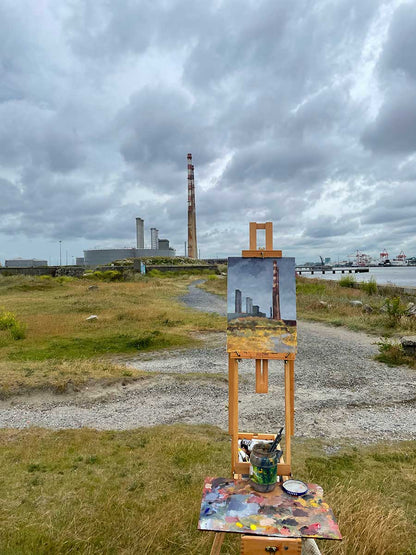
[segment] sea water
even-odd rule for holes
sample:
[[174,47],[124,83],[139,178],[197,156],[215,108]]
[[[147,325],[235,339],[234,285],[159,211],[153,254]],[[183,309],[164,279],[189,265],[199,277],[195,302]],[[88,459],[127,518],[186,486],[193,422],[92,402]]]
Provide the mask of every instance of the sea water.
[[[323,279],[338,280],[346,276],[352,276],[356,282],[368,282],[372,277],[379,285],[388,284],[404,287],[416,287],[416,266],[408,266],[398,267],[393,266],[391,267],[370,267],[369,272],[361,273],[355,273],[353,268],[345,268],[345,273],[343,274],[336,268],[336,272],[334,275],[331,271],[327,271],[323,275],[321,271],[317,271],[312,275],[309,273],[302,273],[302,276],[306,277]],[[351,274],[347,271],[351,269],[352,270]]]

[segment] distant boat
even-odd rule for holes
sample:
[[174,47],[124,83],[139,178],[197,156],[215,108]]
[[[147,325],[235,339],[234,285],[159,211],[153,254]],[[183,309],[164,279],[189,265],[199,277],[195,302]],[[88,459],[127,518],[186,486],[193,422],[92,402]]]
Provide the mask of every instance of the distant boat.
[[396,258],[392,259],[391,261],[391,265],[396,266],[406,266],[407,264],[407,258],[405,254],[402,249]]
[[353,266],[360,267],[365,267],[370,265],[371,263],[371,256],[362,252],[357,250],[355,255],[351,255],[349,256],[354,257],[354,259],[351,265]]

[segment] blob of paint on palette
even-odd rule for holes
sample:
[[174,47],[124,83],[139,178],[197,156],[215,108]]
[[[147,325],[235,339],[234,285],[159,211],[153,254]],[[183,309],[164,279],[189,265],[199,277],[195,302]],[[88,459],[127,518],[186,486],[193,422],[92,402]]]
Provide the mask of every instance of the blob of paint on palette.
[[304,482],[297,480],[286,480],[282,485],[283,490],[290,495],[297,496],[301,496],[307,493],[308,491],[308,487]]

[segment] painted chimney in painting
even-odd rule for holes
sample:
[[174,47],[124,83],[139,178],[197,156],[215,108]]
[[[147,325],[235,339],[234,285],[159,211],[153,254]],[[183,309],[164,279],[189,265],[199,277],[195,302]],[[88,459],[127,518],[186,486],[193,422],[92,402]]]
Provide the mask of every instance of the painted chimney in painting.
[[241,290],[237,289],[235,291],[235,313],[242,313],[242,295]]
[[273,289],[272,293],[273,307],[273,320],[281,320],[280,308],[279,287],[279,271],[276,259],[273,262]]

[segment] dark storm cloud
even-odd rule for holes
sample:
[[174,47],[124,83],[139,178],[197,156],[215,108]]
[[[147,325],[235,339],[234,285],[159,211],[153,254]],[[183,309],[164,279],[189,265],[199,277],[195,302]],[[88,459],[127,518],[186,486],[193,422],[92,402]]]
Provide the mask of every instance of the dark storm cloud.
[[416,4],[413,2],[406,3],[398,7],[393,16],[389,30],[388,40],[384,48],[383,54],[380,63],[383,69],[388,70],[402,72],[416,80],[416,59],[415,55],[416,49]]
[[326,216],[327,217],[322,217],[311,220],[306,227],[303,233],[305,237],[322,239],[328,237],[336,237],[346,235],[351,229],[351,222],[350,217],[347,222],[345,219],[339,220],[334,217]]
[[416,82],[414,86],[405,86],[398,88],[393,87],[388,98],[384,102],[376,119],[365,131],[362,138],[364,145],[374,151],[386,154],[409,154],[416,151]]
[[20,190],[9,181],[4,179],[0,178],[0,193],[1,197],[0,208],[0,214],[6,214],[17,213],[21,211],[22,205],[22,194]]
[[365,130],[362,136],[362,141],[365,146],[375,152],[391,155],[402,154],[410,154],[416,150],[416,63],[414,54],[416,47],[416,3],[407,3],[398,7],[392,18],[387,39],[379,63],[381,83],[385,92],[384,100],[376,118]]
[[[204,164],[215,158],[218,149],[214,131],[205,118],[201,118],[201,111],[191,101],[189,97],[174,90],[160,90],[152,88],[145,88],[131,98],[127,106],[119,113],[116,124],[124,136],[121,147],[121,153],[127,162],[152,170],[159,164],[171,163],[175,168],[183,171],[186,153],[192,150],[197,150],[199,163]],[[178,187],[173,182],[172,187]]]

